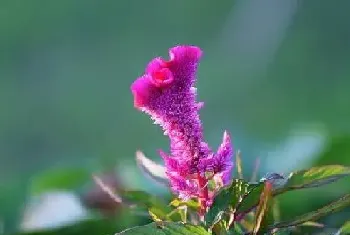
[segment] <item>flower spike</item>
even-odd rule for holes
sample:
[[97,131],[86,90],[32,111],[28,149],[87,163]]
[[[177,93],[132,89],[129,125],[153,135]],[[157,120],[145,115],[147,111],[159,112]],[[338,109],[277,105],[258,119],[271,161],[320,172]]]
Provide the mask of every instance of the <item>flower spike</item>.
[[212,193],[208,191],[208,180],[205,173],[210,172],[218,175],[224,184],[230,181],[232,165],[232,150],[230,138],[225,131],[223,141],[216,154],[212,152],[208,145],[204,140],[202,126],[198,113],[199,109],[203,107],[204,103],[196,101],[196,90],[195,86],[197,70],[202,53],[200,47],[183,45],[174,47],[169,50],[169,60],[158,57],[150,61],[146,67],[145,74],[135,80],[131,86],[131,90],[134,97],[134,106],[138,109],[148,114],[155,123],[160,125],[170,140],[170,154],[167,154],[162,151],[158,151],[165,163],[166,173],[173,191],[184,199],[193,197],[197,197],[202,205],[200,213],[203,214],[210,203]]

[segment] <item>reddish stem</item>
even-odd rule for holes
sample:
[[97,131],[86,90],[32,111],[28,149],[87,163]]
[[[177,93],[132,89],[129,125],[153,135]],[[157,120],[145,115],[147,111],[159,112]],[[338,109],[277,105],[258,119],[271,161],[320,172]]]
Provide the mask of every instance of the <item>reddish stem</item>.
[[199,189],[200,187],[199,198],[199,205],[200,203],[199,213],[200,217],[203,217],[205,215],[207,208],[207,203],[209,199],[208,189],[207,184],[207,180],[206,178],[201,176],[199,172],[197,176],[198,181]]

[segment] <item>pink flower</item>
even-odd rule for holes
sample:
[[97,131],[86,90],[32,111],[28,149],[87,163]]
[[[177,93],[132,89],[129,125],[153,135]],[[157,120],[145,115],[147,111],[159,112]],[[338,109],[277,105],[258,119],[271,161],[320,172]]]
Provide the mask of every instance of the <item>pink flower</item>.
[[218,175],[224,184],[228,183],[231,177],[231,170],[233,166],[232,159],[232,150],[230,138],[226,132],[224,133],[223,142],[218,149],[217,153],[213,153],[204,140],[202,126],[198,112],[204,103],[196,101],[196,90],[195,86],[197,69],[202,53],[200,48],[193,46],[176,46],[169,50],[170,59],[166,60],[159,57],[152,60],[146,67],[145,74],[140,77],[132,84],[131,88],[134,98],[134,106],[138,109],[150,115],[153,120],[163,128],[165,134],[169,136],[170,142],[170,155],[160,151],[160,154],[164,160],[167,171],[167,175],[174,192],[178,193],[182,198],[195,197],[205,198],[206,202],[210,201],[209,195],[206,184],[207,180],[204,173],[211,172]]

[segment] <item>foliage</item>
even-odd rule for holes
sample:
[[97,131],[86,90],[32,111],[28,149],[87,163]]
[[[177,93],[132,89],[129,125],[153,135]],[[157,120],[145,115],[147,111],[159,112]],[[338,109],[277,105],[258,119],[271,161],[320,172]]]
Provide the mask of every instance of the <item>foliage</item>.
[[[288,193],[294,190],[305,189],[325,185],[350,175],[350,168],[339,165],[327,165],[329,166],[314,167],[290,173],[289,177],[282,179],[280,175],[276,174],[262,179],[258,182],[249,182],[242,179],[234,179],[228,186],[221,188],[215,196],[211,206],[203,218],[198,217],[198,205],[195,200],[183,201],[177,198],[170,202],[169,207],[164,204],[160,205],[160,200],[153,198],[150,194],[135,191],[124,194],[129,198],[137,199],[134,202],[146,206],[152,216],[154,223],[129,229],[119,234],[236,234],[287,234],[298,227],[308,225],[315,226],[319,225],[314,221],[350,206],[350,194],[345,195],[315,211],[310,212],[306,214],[298,216],[291,220],[285,221],[278,221],[278,213],[284,213],[277,211],[276,202],[279,195]],[[348,229],[348,224],[345,224],[339,231]],[[168,216],[179,212],[181,216],[175,217]],[[157,208],[157,215],[151,211]],[[173,210],[168,210],[170,205]]]
[[[316,188],[333,183],[350,175],[350,167],[342,165],[322,165],[292,172],[285,178],[276,173],[270,174],[256,182],[252,182],[242,179],[233,179],[230,184],[224,187],[214,181],[210,181],[211,187],[218,189],[215,194],[213,202],[202,218],[199,213],[200,205],[198,198],[192,198],[185,200],[176,197],[170,201],[166,201],[159,197],[143,191],[126,189],[116,191],[108,185],[99,185],[106,192],[116,194],[117,202],[122,204],[125,209],[129,211],[128,219],[119,216],[108,219],[92,219],[75,224],[54,229],[33,232],[21,233],[30,235],[71,234],[111,234],[126,229],[118,234],[196,234],[200,235],[213,234],[280,234],[287,234],[307,226],[313,226],[318,230],[327,229],[321,224],[314,222],[320,219],[350,206],[350,194],[346,194],[316,210],[281,221],[280,214],[286,213],[278,207],[278,202],[280,195],[287,195],[291,192],[298,190],[304,190],[307,197],[309,188]],[[89,172],[80,168],[59,169],[52,172],[48,171],[35,178],[31,186],[31,194],[37,194],[51,190],[72,190],[86,183],[91,176]],[[152,179],[159,182],[163,185],[168,185],[165,177],[157,177],[164,169],[152,162],[143,155],[140,162],[140,151],[137,157],[139,168]],[[131,226],[139,223],[129,223],[139,215],[147,217],[147,221],[153,220],[153,222],[142,226],[133,227]],[[338,230],[337,234],[349,234],[349,222],[347,222]],[[241,161],[237,161],[237,167],[238,175],[242,175]],[[146,222],[143,218],[142,223]]]
[[[109,219],[89,219],[73,225],[42,231],[22,233],[30,235],[69,234],[110,234],[123,230],[120,234],[124,235],[141,234],[196,234],[201,235],[214,234],[280,234],[289,234],[300,227],[315,226],[318,230],[327,229],[314,221],[350,206],[350,194],[344,195],[338,199],[314,211],[297,216],[292,219],[281,221],[279,214],[284,212],[278,209],[278,197],[293,191],[317,187],[332,183],[340,179],[350,175],[350,168],[342,165],[326,165],[292,172],[286,179],[277,174],[271,174],[257,182],[250,182],[243,179],[233,179],[229,185],[221,188],[216,194],[213,202],[203,218],[198,215],[200,205],[196,198],[185,200],[175,198],[168,202],[157,196],[138,190],[126,190],[112,191],[128,212],[129,217],[114,216]],[[55,172],[52,177],[48,177],[49,181],[36,180],[34,193],[41,190],[48,189],[73,187],[77,180],[73,181],[71,185],[63,185],[59,183],[68,173],[59,178]],[[155,221],[149,224],[129,228],[131,215],[148,215],[149,219]],[[349,221],[338,230],[338,234],[347,234],[349,227]],[[85,174],[79,174],[78,180],[85,180]],[[106,190],[109,185],[98,185]],[[60,172],[69,172],[69,168]],[[152,169],[145,174],[152,174]],[[157,178],[151,177],[152,179],[157,180]],[[240,166],[236,168],[241,170]]]
[[331,203],[315,211],[296,217],[294,220],[277,223],[272,226],[272,228],[280,228],[296,226],[307,222],[316,220],[326,215],[339,211],[344,208],[350,206],[350,194],[348,194]]

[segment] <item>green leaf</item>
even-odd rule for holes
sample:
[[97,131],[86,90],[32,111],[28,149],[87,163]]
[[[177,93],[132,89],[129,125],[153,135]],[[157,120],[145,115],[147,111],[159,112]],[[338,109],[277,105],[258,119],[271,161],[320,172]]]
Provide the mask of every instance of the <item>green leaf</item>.
[[214,199],[213,205],[211,207],[205,217],[206,225],[211,226],[219,221],[224,213],[229,211],[239,215],[240,214],[249,212],[252,208],[258,205],[260,198],[261,193],[263,192],[264,186],[264,182],[256,183],[248,183],[241,179],[237,179],[232,182],[230,186],[223,188]]
[[187,224],[178,223],[170,222],[161,222],[159,223],[152,223],[147,225],[135,227],[116,234],[116,235],[120,234],[121,235],[175,235],[179,234],[186,235],[210,235],[210,233],[205,230],[205,228],[198,226]]
[[315,211],[299,216],[292,220],[278,223],[274,224],[271,228],[271,229],[276,228],[283,228],[292,226],[296,226],[304,223],[308,221],[313,221],[317,220],[322,217],[326,216],[330,214],[341,210],[349,206],[350,206],[350,194],[347,194],[339,199]]
[[264,183],[259,183],[257,184],[250,184],[247,189],[248,192],[244,194],[242,199],[241,200],[238,204],[236,209],[236,213],[246,213],[248,212],[259,203],[261,193],[263,192],[264,188]]
[[327,166],[313,167],[307,170],[303,170],[292,173],[288,178],[286,184],[281,188],[276,190],[274,194],[279,194],[283,193],[287,191],[306,188],[316,187],[331,183],[344,177],[350,175],[350,167],[339,165],[329,165]]
[[219,221],[224,213],[228,210],[231,205],[231,207],[235,207],[237,203],[238,203],[242,196],[247,190],[249,186],[249,184],[242,180],[238,179],[237,179],[232,182],[230,186],[225,187],[218,193],[214,199],[214,201],[208,212],[205,216],[205,220],[206,224],[210,227]]
[[[290,193],[282,194],[279,198],[281,206],[281,211],[288,211],[289,214],[283,213],[282,217],[285,219],[290,219],[305,213],[316,210],[334,199],[335,196],[345,194],[350,192],[350,177],[345,177],[333,183],[321,187],[304,190],[296,190]],[[341,165],[350,167],[350,135],[344,135],[340,133],[340,135],[333,135],[327,136],[326,142],[318,156],[316,156],[312,164],[314,166]],[[300,200],[300,198],[308,198],[308,200]],[[299,206],[295,206],[296,203]]]
[[338,233],[339,235],[343,235],[350,234],[350,220],[346,222],[340,229]]
[[274,182],[274,181],[279,179],[283,179],[284,178],[280,175],[276,173],[271,173],[273,174],[270,174],[266,177],[262,178],[259,183],[249,183],[249,187],[245,190],[247,191],[243,196],[243,197],[238,204],[236,208],[236,213],[240,214],[243,213],[247,213],[252,210],[252,208],[258,205],[260,198],[261,195],[264,189],[266,181],[267,182]]
[[91,180],[91,173],[84,168],[63,168],[61,169],[49,170],[35,176],[32,181],[31,186],[31,194],[39,194],[51,190],[74,190],[82,186],[90,180]]

